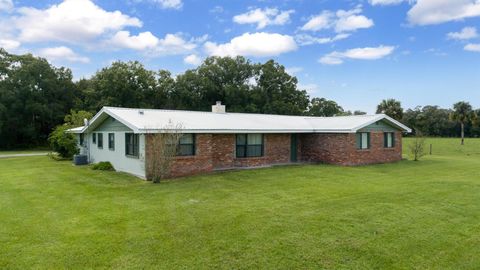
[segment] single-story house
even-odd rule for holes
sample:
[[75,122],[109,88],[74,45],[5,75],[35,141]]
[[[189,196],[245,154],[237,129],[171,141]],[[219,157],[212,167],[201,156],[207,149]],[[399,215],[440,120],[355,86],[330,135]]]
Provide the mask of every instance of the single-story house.
[[244,113],[230,113],[225,111],[225,106],[219,102],[211,107],[213,112],[107,107],[103,107],[85,126],[69,130],[77,135],[81,153],[87,155],[90,164],[109,160],[116,170],[133,174],[147,179],[146,165],[151,157],[151,134],[163,132],[170,122],[180,124],[182,136],[179,143],[178,153],[171,165],[170,175],[175,177],[242,167],[259,167],[280,164],[288,164],[300,162],[312,163],[326,163],[342,165],[358,165],[399,161],[402,157],[402,133],[410,133],[411,129],[388,116],[383,114],[351,116],[321,117],[275,115]]

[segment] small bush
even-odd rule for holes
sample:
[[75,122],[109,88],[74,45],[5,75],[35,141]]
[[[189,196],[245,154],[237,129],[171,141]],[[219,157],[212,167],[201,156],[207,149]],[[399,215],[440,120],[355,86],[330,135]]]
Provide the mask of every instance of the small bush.
[[54,151],[58,153],[62,158],[71,159],[74,155],[78,153],[77,141],[75,135],[66,132],[69,127],[65,125],[57,126],[49,136],[48,140],[50,144]]
[[100,162],[93,165],[92,168],[94,170],[110,171],[114,171],[115,170],[111,163],[107,161],[108,162]]

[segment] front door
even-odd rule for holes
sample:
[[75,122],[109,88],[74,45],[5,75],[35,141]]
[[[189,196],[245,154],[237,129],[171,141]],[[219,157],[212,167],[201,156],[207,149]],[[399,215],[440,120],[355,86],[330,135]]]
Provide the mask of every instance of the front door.
[[291,162],[297,162],[297,134],[291,134]]

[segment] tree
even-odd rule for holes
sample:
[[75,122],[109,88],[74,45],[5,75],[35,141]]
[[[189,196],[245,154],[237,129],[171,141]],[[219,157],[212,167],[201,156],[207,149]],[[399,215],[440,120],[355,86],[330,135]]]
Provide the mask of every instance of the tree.
[[343,108],[340,106],[334,101],[325,99],[326,98],[313,98],[310,103],[307,114],[311,116],[321,116],[325,117],[339,115],[343,114],[344,112]]
[[81,111],[78,111],[70,110],[70,114],[68,114],[64,117],[64,121],[68,126],[75,127],[83,126],[84,124],[84,119],[90,120],[93,116],[93,114],[89,112],[80,110]]
[[256,112],[263,113],[289,115],[304,115],[307,110],[309,102],[309,98],[305,90],[298,90],[297,85],[298,82],[296,77],[292,77],[285,71],[285,67],[272,60],[270,60],[265,63],[256,65],[255,80],[255,85],[252,86],[252,100],[256,107]]
[[174,124],[171,120],[167,125],[160,129],[159,133],[151,133],[146,135],[147,142],[149,146],[148,157],[146,167],[147,177],[155,183],[159,183],[161,180],[170,176],[172,162],[173,162],[177,154],[177,150],[182,133],[181,134],[182,124]]
[[465,124],[473,122],[476,118],[475,112],[473,110],[471,105],[467,102],[461,101],[463,102],[458,102],[453,105],[453,109],[454,109],[451,115],[451,119],[456,121],[460,123],[461,127],[461,145],[464,145],[465,128]]
[[70,69],[53,67],[44,59],[33,56],[29,54],[23,55],[14,55],[0,49],[0,105],[0,148],[25,147],[45,143],[48,135],[55,126],[63,122],[64,115],[74,106],[78,93],[72,81],[72,75]]
[[377,110],[376,113],[383,113],[397,120],[401,120],[403,116],[403,109],[401,106],[401,102],[394,99],[389,99],[385,100],[381,100],[383,101],[377,106]]
[[70,159],[74,155],[78,153],[77,141],[74,134],[68,133],[67,130],[71,126],[64,124],[66,125],[61,125],[57,126],[49,136],[48,140],[53,150],[58,153],[61,157]]
[[414,161],[418,161],[419,159],[425,155],[425,138],[420,135],[422,134],[417,134],[414,138],[409,145],[409,149],[414,159]]
[[131,61],[129,62],[114,62],[109,66],[100,70],[92,77],[88,83],[84,82],[76,85],[86,87],[82,91],[88,102],[84,105],[87,110],[97,111],[104,106],[132,107],[133,108],[153,108],[152,96],[157,96],[153,93],[157,90],[157,82],[155,72],[146,69],[142,64],[137,61]]

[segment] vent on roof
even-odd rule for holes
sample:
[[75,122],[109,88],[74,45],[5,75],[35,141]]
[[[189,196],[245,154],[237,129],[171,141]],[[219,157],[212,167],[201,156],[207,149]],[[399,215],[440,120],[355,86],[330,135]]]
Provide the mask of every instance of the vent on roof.
[[225,105],[223,105],[222,106],[221,101],[217,101],[215,105],[212,105],[212,112],[217,113],[225,113],[226,111]]
[[144,115],[144,111],[143,110],[139,110],[138,112],[140,115]]

